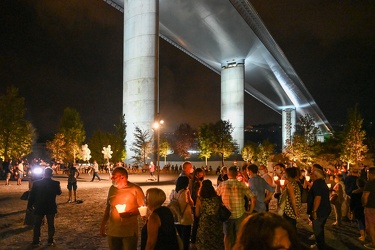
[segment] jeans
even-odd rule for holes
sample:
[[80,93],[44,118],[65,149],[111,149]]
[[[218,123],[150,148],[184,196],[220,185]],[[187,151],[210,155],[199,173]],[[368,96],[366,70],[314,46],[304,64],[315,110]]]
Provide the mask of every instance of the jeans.
[[228,250],[232,249],[232,248],[235,243],[237,237],[237,233],[242,222],[246,217],[247,215],[244,213],[242,216],[236,219],[229,219],[228,221],[223,223],[224,238],[224,242],[225,250]]
[[[41,230],[41,226],[43,221],[44,215],[35,215],[35,223],[33,233],[34,233],[33,238],[33,242],[34,244],[38,244],[40,241]],[[45,215],[47,219],[48,229],[48,243],[52,243],[54,238],[55,230],[54,222],[55,214],[49,214]]]
[[95,176],[99,179],[97,180],[101,180],[98,174],[98,172],[94,172],[93,176],[91,181],[93,181],[95,177]]
[[324,227],[328,217],[318,217],[317,219],[312,221],[313,233],[314,233],[318,249],[321,250],[326,248],[325,244]]

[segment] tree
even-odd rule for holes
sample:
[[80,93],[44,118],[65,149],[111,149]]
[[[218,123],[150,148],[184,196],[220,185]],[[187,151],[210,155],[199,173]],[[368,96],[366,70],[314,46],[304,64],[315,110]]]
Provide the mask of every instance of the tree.
[[195,132],[193,128],[187,123],[181,123],[177,129],[175,130],[174,137],[174,151],[184,159],[186,159],[190,158],[190,154],[188,151],[192,146],[194,142],[195,138]]
[[165,137],[162,137],[160,141],[159,151],[159,155],[164,158],[164,165],[166,165],[166,162],[167,156],[171,150],[171,146],[170,144]]
[[98,131],[94,131],[93,135],[90,139],[88,143],[89,147],[90,147],[91,153],[93,159],[97,160],[97,162],[101,164],[106,163],[102,153],[103,147],[108,147],[106,146],[111,145],[111,150],[113,151],[111,161],[116,162],[125,160],[124,159],[124,144],[121,142],[124,140],[120,140],[118,136],[117,132],[113,133],[109,132]]
[[205,164],[207,167],[207,162],[208,160],[211,156],[213,152],[212,141],[214,138],[213,131],[214,125],[211,123],[207,124],[202,124],[198,129],[198,148],[200,152],[198,157],[202,159],[203,157],[205,160]]
[[248,142],[244,147],[242,151],[242,157],[244,161],[251,163],[255,160],[256,160],[257,150],[258,150],[257,145],[253,142]]
[[59,133],[64,134],[66,145],[66,149],[67,161],[75,163],[80,151],[82,143],[83,143],[86,137],[84,127],[79,114],[75,109],[67,107],[69,108],[65,108],[63,116],[60,122]]
[[142,165],[146,164],[150,154],[153,152],[152,143],[152,136],[151,136],[149,131],[147,130],[142,130],[140,127],[136,126],[135,128],[134,137],[134,141],[130,150],[134,152],[134,156],[132,158],[135,164]]
[[262,165],[267,166],[268,164],[269,159],[274,150],[276,146],[276,145],[271,143],[267,140],[265,140],[259,145],[258,149],[257,160],[260,165]]
[[363,143],[365,139],[366,133],[362,128],[363,120],[360,114],[357,109],[357,104],[354,109],[349,111],[348,120],[346,125],[344,129],[344,135],[343,140],[341,146],[342,149],[340,159],[348,164],[348,170],[350,165],[350,164],[354,164],[358,165],[358,163],[364,160],[366,156],[368,150],[367,146]]
[[212,142],[213,148],[213,152],[221,156],[222,162],[222,166],[224,166],[224,159],[226,159],[227,158],[237,150],[238,146],[234,141],[232,135],[230,134],[234,131],[233,130],[232,124],[228,121],[219,120],[219,121],[214,124],[214,139]]
[[123,161],[126,157],[126,147],[125,149],[126,141],[126,128],[127,126],[125,120],[125,114],[121,116],[121,117],[118,125],[115,125],[116,131],[115,135],[116,137],[116,141],[112,143],[114,152],[112,158],[117,161]]
[[47,141],[46,146],[47,148],[50,152],[51,157],[55,159],[55,161],[64,162],[67,160],[67,153],[66,155],[67,149],[66,141],[63,133],[57,133],[52,141]]
[[314,157],[316,153],[316,148],[317,136],[319,132],[319,128],[315,126],[315,122],[312,116],[308,114],[304,116],[300,116],[295,126],[295,131],[291,139],[287,140],[284,148],[284,152],[283,152],[286,157],[294,162],[299,161],[300,163],[308,165],[308,164],[312,163]]
[[17,87],[9,87],[5,95],[0,96],[0,155],[6,159],[13,158],[20,158],[27,155],[32,152],[32,145],[36,137],[35,129],[30,122],[25,119],[26,110],[25,105],[24,98],[19,96]]

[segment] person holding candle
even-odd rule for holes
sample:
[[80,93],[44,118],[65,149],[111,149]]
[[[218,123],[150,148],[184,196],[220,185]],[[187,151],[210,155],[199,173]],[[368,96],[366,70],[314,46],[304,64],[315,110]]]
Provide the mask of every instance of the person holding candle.
[[[144,205],[145,196],[141,188],[137,185],[128,181],[128,173],[126,169],[122,167],[118,167],[113,170],[112,178],[111,176],[112,184],[108,193],[106,206],[100,228],[100,234],[108,238],[109,249],[132,249],[136,250],[138,241],[138,230],[139,226],[138,223],[139,207]],[[116,205],[124,205],[126,206],[117,206],[120,210],[120,207],[124,207],[125,212],[116,210]],[[108,221],[108,229],[106,233],[106,225]]]
[[[274,196],[277,200],[279,203],[280,196],[282,191],[282,187],[280,183],[280,179],[281,181],[284,177],[285,167],[285,165],[281,163],[279,163],[274,166],[274,169],[274,182],[276,186],[276,188]],[[277,178],[275,178],[276,177],[277,175]]]
[[168,207],[162,206],[166,199],[166,195],[164,191],[158,188],[151,188],[146,191],[146,204],[151,213],[146,223],[143,227],[141,233],[141,250],[162,250],[166,249],[173,250],[178,249],[178,243],[176,233],[176,229],[174,223],[174,219],[172,213]]

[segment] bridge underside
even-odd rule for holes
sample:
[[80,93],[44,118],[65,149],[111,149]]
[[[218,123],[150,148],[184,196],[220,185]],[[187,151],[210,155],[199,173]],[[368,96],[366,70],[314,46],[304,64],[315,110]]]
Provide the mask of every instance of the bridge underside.
[[[268,31],[255,10],[247,0],[172,0],[158,0],[159,36],[180,49],[215,72],[221,74],[223,69],[234,67],[240,64],[244,65],[244,91],[252,96],[282,116],[283,111],[293,109],[297,116],[309,114],[313,117],[323,134],[331,133],[332,128],[285,56]],[[124,1],[131,2],[127,0],[103,0],[121,11],[124,11]]]

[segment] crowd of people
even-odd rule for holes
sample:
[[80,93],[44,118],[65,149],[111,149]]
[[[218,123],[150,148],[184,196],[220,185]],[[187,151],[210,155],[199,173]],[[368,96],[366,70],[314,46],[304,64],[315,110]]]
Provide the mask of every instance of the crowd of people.
[[[147,216],[142,214],[145,224],[141,231],[141,249],[177,249],[182,250],[199,249],[300,249],[299,241],[296,241],[298,219],[302,213],[308,213],[313,233],[308,239],[316,242],[311,245],[311,249],[326,249],[324,227],[333,208],[336,220],[331,226],[343,227],[343,221],[357,221],[359,234],[358,240],[364,243],[367,238],[370,242],[363,245],[369,249],[375,249],[375,168],[362,167],[348,170],[342,166],[339,171],[330,171],[315,163],[310,169],[301,169],[295,166],[287,166],[281,163],[276,164],[270,174],[267,167],[261,165],[247,164],[241,167],[222,167],[218,175],[216,185],[206,178],[206,170],[202,168],[194,168],[191,162],[184,162],[180,174],[176,180],[174,189],[169,195],[169,201],[177,200],[180,213],[177,218],[165,203],[167,195],[162,189],[152,188],[144,192],[137,184],[130,182],[127,168],[122,166],[115,167],[111,175],[112,185],[109,190],[104,214],[100,228],[100,234],[107,237],[110,249],[137,249],[140,207],[147,206],[148,210]],[[43,179],[35,182],[30,191],[28,209],[33,211],[38,220],[34,227],[33,245],[38,246],[40,241],[40,219],[46,216],[48,225],[48,244],[54,246],[54,216],[56,212],[56,195],[62,194],[59,182],[51,180],[54,170],[47,166]],[[68,178],[69,202],[77,202],[77,179],[80,173],[73,165],[68,165]],[[220,218],[220,210],[223,205],[230,211],[230,218],[224,221]],[[277,212],[268,212],[271,199],[277,199]],[[126,203],[126,211],[120,211],[116,205]],[[306,203],[307,211],[302,211],[302,203]],[[100,177],[94,173],[93,178]],[[49,190],[47,196],[44,190]]]

